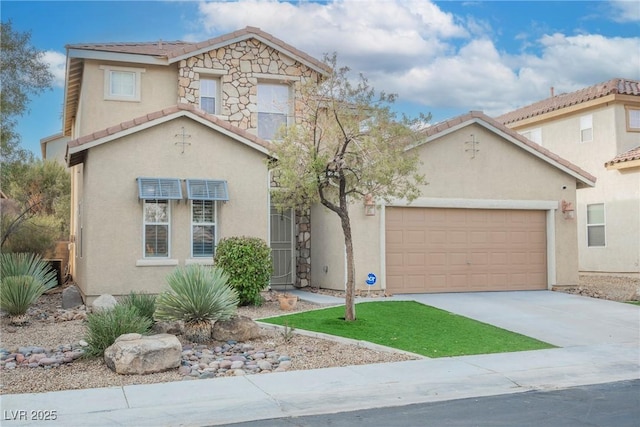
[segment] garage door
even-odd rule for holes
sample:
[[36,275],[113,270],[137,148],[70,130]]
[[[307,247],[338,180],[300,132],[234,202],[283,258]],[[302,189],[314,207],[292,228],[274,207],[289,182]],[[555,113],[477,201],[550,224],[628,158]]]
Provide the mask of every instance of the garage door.
[[547,288],[546,247],[546,211],[387,207],[385,211],[386,243],[386,268],[387,290],[392,293],[456,292],[514,290],[535,290]]

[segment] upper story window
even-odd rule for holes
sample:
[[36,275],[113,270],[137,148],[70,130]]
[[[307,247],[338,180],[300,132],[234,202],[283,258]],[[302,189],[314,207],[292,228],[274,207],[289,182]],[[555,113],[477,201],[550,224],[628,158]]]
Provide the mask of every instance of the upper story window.
[[593,139],[593,132],[592,115],[586,115],[580,117],[580,142],[591,142]]
[[532,141],[537,144],[542,145],[542,133],[541,128],[537,128],[522,132],[521,135]]
[[289,86],[285,84],[259,83],[257,94],[258,103],[257,107],[258,111],[258,136],[267,140],[272,140],[276,138],[278,131],[282,125],[286,125],[289,109]]
[[146,70],[137,68],[108,66],[100,66],[100,69],[104,70],[104,100],[134,101],[141,101],[141,74]]
[[640,132],[640,108],[627,107],[625,107],[626,113],[626,121],[627,131],[636,132]]
[[604,247],[606,242],[605,235],[605,213],[604,204],[591,204],[587,205],[587,241],[588,247]]
[[200,78],[200,108],[206,112],[212,114],[216,114],[217,109],[218,89],[218,80],[213,78],[206,77],[204,78]]

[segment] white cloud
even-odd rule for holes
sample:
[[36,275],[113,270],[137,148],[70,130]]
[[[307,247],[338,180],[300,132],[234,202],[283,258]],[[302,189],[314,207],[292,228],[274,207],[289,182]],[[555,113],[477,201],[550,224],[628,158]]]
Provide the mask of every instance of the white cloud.
[[613,12],[613,20],[617,22],[640,22],[640,3],[636,0],[614,0],[610,2]]
[[65,54],[55,51],[48,50],[50,51],[45,51],[42,58],[44,63],[46,63],[50,72],[53,74],[54,78],[53,84],[57,87],[64,87],[65,76],[66,58]]
[[[480,17],[458,17],[442,11],[437,5],[424,0],[406,1],[399,0],[371,1],[331,0],[324,2],[279,2],[272,0],[240,0],[236,2],[213,2],[199,4],[204,34],[190,34],[189,39],[200,40],[248,26],[256,26],[319,59],[326,53],[337,52],[340,65],[347,65],[355,72],[362,72],[377,90],[399,94],[399,101],[410,101],[423,107],[426,112],[441,108],[467,110],[482,110],[492,116],[548,97],[551,85],[557,93],[571,91],[616,77],[640,79],[640,53],[637,48],[640,38],[609,38],[595,34],[567,35],[558,33],[543,36],[537,40],[517,39],[520,44],[513,52],[499,51],[491,39],[501,32],[502,28],[493,28]],[[614,5],[628,9],[633,1]]]

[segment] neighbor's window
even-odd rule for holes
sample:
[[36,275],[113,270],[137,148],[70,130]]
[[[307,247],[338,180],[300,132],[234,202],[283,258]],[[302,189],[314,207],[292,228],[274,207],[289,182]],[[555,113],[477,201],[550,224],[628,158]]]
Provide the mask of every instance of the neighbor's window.
[[215,236],[216,202],[212,200],[191,200],[192,212],[192,257],[211,257],[214,255],[215,243]]
[[169,257],[170,215],[170,205],[168,200],[160,200],[144,199],[144,234],[143,238],[144,244],[144,256],[150,258],[162,257],[165,258]]
[[604,204],[591,204],[587,206],[587,239],[588,247],[605,247],[605,215]]
[[100,67],[104,72],[104,98],[108,100],[133,101],[140,101],[141,95],[140,87],[141,75],[146,70],[137,68],[123,67],[102,66]]
[[640,109],[638,108],[626,107],[627,119],[627,131],[640,132]]
[[286,125],[289,108],[289,86],[281,84],[261,83],[258,86],[257,96],[258,104],[258,136],[269,141],[275,139],[278,131],[282,125]]
[[526,131],[522,132],[522,136],[523,136],[537,144],[542,145],[542,135],[541,128],[535,128],[537,129],[533,129]]
[[217,80],[210,78],[200,78],[200,107],[206,112],[212,114],[216,114],[217,86],[218,88]]
[[588,115],[580,117],[580,142],[589,142],[593,140],[593,134],[592,115]]

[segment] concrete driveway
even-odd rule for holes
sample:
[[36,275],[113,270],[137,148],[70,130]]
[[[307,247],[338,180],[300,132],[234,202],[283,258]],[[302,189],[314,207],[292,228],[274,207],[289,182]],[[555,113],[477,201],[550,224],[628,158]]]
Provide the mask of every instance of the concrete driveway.
[[549,291],[515,291],[509,292],[454,293],[434,294],[413,294],[397,295],[392,298],[399,300],[413,300],[535,338],[560,347],[608,344],[634,344],[640,347],[640,306]]

